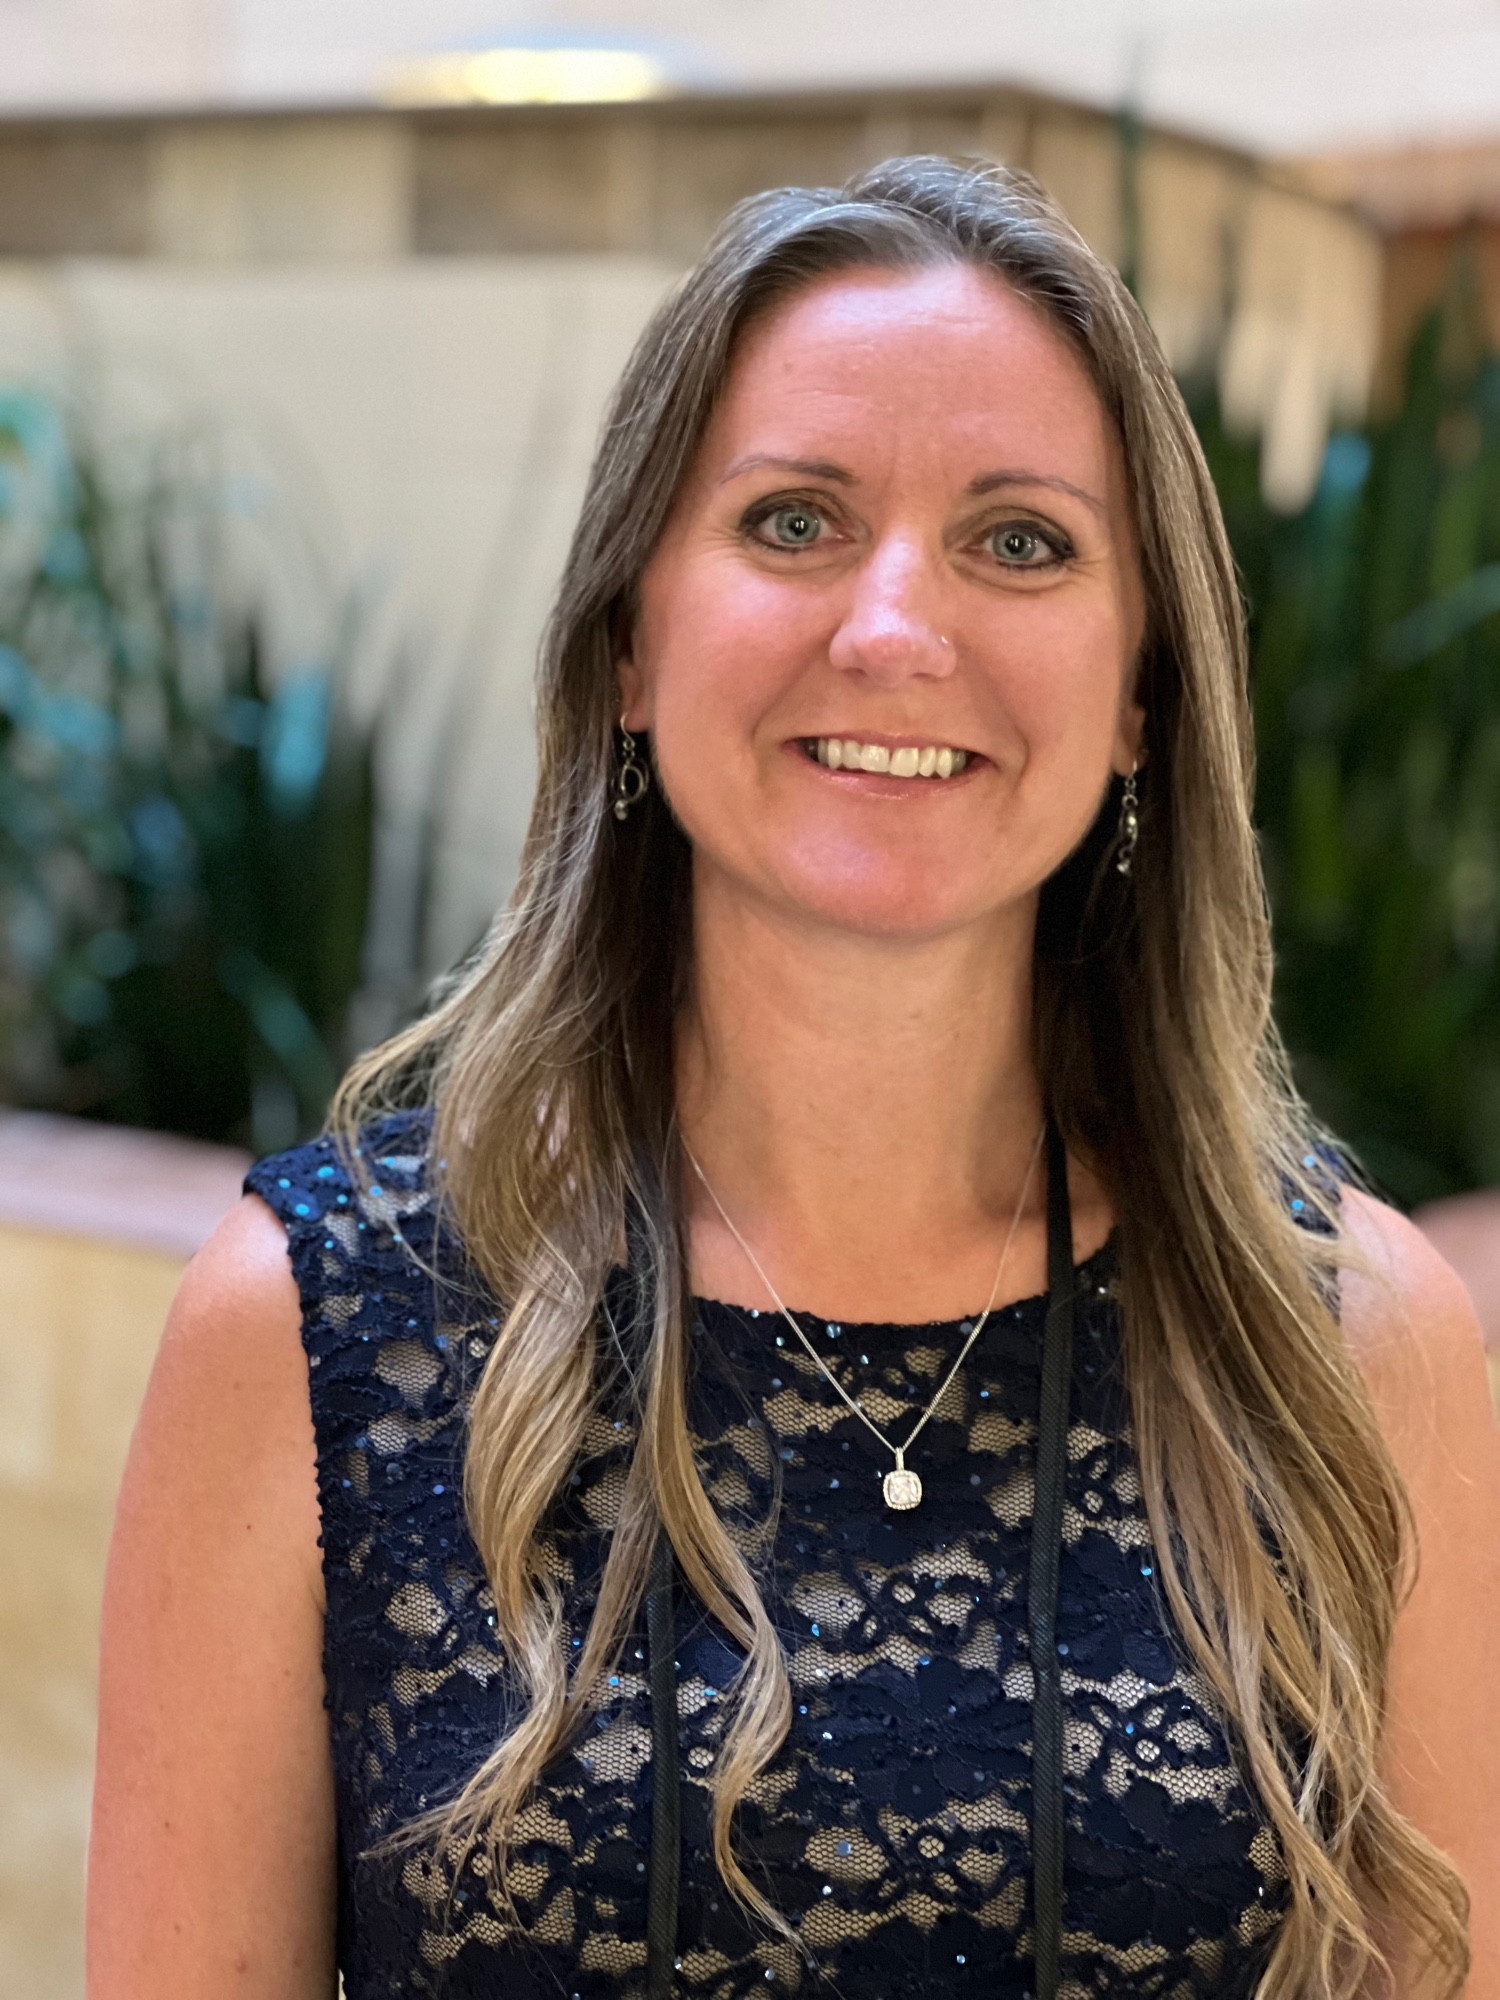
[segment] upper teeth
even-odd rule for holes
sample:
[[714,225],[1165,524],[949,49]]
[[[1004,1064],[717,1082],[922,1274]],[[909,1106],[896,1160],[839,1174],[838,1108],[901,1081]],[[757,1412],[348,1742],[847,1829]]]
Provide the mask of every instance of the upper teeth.
[[963,770],[968,760],[967,751],[948,747],[906,745],[896,748],[835,737],[815,738],[814,753],[818,762],[832,769],[859,770],[870,773],[886,773],[900,777],[936,777],[945,779]]

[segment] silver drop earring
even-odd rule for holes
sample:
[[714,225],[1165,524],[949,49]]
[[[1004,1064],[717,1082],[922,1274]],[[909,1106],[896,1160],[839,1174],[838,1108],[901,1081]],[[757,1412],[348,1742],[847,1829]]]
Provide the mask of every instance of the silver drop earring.
[[622,740],[620,757],[613,785],[613,812],[616,820],[623,821],[644,796],[650,784],[649,768],[638,759],[635,738],[622,722],[620,726]]
[[1117,838],[1118,848],[1115,865],[1119,874],[1126,877],[1130,875],[1139,837],[1139,800],[1137,784],[1137,766],[1133,766],[1124,783]]

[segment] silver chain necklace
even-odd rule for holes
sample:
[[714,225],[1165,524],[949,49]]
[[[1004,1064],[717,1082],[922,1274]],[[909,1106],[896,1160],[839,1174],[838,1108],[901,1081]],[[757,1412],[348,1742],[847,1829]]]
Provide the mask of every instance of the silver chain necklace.
[[972,1327],[954,1363],[903,1444],[897,1446],[863,1410],[858,1400],[849,1394],[818,1353],[777,1292],[755,1254],[733,1222],[693,1152],[683,1141],[686,1156],[725,1224],[774,1301],[779,1312],[821,1373],[851,1412],[895,1458],[895,1469],[885,1474],[882,1487],[885,1504],[893,1510],[909,1510],[919,1505],[924,1493],[919,1475],[905,1464],[906,1457],[958,1373],[991,1314],[1012,1244],[1024,1209],[1045,1134],[1045,1123],[1033,1146],[1019,1196],[985,1308]]

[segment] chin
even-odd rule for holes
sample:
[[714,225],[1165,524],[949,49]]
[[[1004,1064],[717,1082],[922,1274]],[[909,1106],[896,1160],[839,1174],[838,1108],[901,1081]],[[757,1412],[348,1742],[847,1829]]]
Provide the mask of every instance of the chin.
[[789,871],[782,884],[788,901],[808,920],[862,937],[915,941],[959,929],[993,914],[997,899],[955,879],[955,870],[892,866],[888,860],[880,866],[842,870]]

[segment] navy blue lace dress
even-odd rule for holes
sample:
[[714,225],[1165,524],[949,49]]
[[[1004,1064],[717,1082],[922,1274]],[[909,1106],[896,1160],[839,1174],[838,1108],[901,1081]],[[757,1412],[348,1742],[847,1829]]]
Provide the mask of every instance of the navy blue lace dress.
[[[995,1313],[913,1456],[926,1496],[913,1513],[891,1514],[879,1501],[885,1460],[777,1318],[706,1301],[697,1305],[690,1416],[706,1490],[731,1524],[765,1523],[781,1493],[762,1583],[784,1642],[794,1699],[791,1736],[740,1811],[739,1851],[800,1935],[803,1953],[758,1934],[720,1887],[709,1852],[707,1783],[738,1655],[697,1607],[679,1605],[677,1654],[684,1834],[677,1983],[684,2000],[826,1990],[848,2000],[1021,2000],[1030,1990],[1030,1699],[1026,1599],[1042,1299]],[[284,1221],[301,1298],[317,1451],[327,1597],[325,1662],[339,1833],[338,1953],[348,1999],[625,2000],[643,1987],[652,1780],[644,1631],[632,1638],[591,1725],[548,1772],[521,1825],[509,1912],[478,1856],[454,1880],[442,1856],[372,1852],[382,1838],[455,1790],[506,1728],[518,1701],[460,1496],[466,1402],[500,1320],[434,1235],[421,1118],[374,1128],[369,1188],[355,1186],[326,1141],[260,1163],[246,1182]],[[1058,1623],[1066,1709],[1065,1994],[1082,1996],[1250,1996],[1285,1909],[1280,1853],[1237,1769],[1222,1722],[1162,1608],[1123,1392],[1111,1247],[1081,1266]],[[585,1629],[632,1439],[604,1404],[548,1527],[552,1569],[564,1587],[573,1648]],[[834,1324],[803,1318],[819,1349],[886,1424],[925,1405],[967,1327]]]

